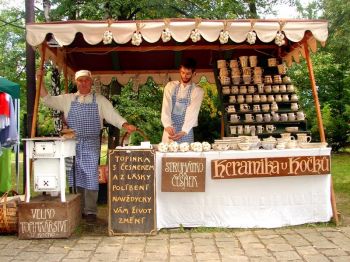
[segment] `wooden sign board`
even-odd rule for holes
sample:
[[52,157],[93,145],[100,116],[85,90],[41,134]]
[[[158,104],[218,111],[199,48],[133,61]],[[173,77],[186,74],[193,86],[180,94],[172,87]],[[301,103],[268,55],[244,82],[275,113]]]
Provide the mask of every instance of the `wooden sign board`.
[[162,160],[162,165],[161,192],[205,192],[205,184],[206,162],[206,158],[185,158],[163,157]]
[[122,234],[127,235],[156,234],[155,183],[155,174],[154,151],[150,149],[118,149],[109,151],[109,157],[108,202],[109,211],[108,226],[109,236]]
[[81,216],[80,203],[81,199],[80,194],[70,194],[66,196],[66,202],[61,202],[60,197],[52,197],[48,195],[41,195],[31,198],[30,202],[20,202],[18,208],[18,235],[19,239],[30,239],[53,238],[68,238],[74,231],[80,222]]
[[330,174],[330,155],[323,156],[304,156],[267,158],[235,159],[229,159],[211,160],[211,175],[212,179],[225,179],[240,178],[263,177],[288,176],[318,175],[326,174]]

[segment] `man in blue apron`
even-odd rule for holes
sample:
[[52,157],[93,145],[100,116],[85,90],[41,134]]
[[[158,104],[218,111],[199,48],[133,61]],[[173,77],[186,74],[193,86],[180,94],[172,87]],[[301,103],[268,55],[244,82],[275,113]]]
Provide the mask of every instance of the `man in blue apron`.
[[50,96],[43,85],[40,94],[43,99],[44,104],[56,110],[63,111],[69,128],[75,131],[76,139],[76,163],[75,174],[77,190],[82,196],[81,204],[83,217],[86,217],[89,222],[96,221],[98,191],[99,187],[98,178],[98,162],[100,154],[100,133],[104,119],[109,123],[119,128],[123,128],[128,132],[136,131],[136,127],[130,124],[116,111],[111,103],[103,96],[92,91],[92,79],[90,71],[86,70],[81,70],[76,72],[75,77],[78,93],[55,96]]
[[162,140],[164,143],[172,141],[183,142],[188,142],[190,143],[194,141],[193,128],[198,125],[198,116],[202,101],[203,101],[204,93],[203,89],[197,86],[191,81],[195,73],[196,62],[192,59],[187,59],[180,67],[180,81],[171,81],[165,86],[162,106],[161,119],[164,129]]

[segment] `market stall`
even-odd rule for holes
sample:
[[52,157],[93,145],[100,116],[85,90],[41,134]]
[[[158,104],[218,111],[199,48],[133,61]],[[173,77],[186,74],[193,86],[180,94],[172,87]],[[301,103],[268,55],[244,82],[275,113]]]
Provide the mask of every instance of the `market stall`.
[[[212,20],[190,19],[167,19],[161,20],[126,21],[76,21],[27,24],[27,42],[40,52],[42,61],[51,60],[63,71],[67,83],[78,69],[89,69],[95,78],[103,84],[109,84],[113,78],[121,84],[127,83],[130,79],[139,84],[144,83],[150,75],[160,85],[177,78],[177,69],[182,58],[193,57],[197,62],[197,74],[194,81],[198,81],[203,75],[210,83],[216,83],[220,94],[223,115],[221,127],[221,139],[215,142],[211,151],[205,152],[203,146],[198,154],[195,149],[169,153],[167,149],[160,149],[156,156],[157,227],[190,226],[257,227],[274,227],[312,222],[327,222],[332,216],[337,220],[335,203],[332,191],[330,171],[313,174],[304,173],[299,176],[277,173],[271,177],[242,178],[215,180],[212,171],[213,161],[243,158],[249,159],[253,158],[286,157],[330,156],[330,149],[325,148],[325,138],[309,50],[316,52],[319,43],[324,45],[328,35],[327,21],[321,20]],[[295,135],[305,133],[297,142],[309,143],[302,113],[298,115],[292,107],[286,111],[272,110],[272,100],[264,123],[265,135],[273,137],[264,142],[262,134],[255,136],[255,131],[261,124],[249,124],[249,132],[244,131],[248,123],[255,121],[257,112],[250,111],[250,105],[240,107],[244,103],[237,101],[239,94],[246,102],[248,94],[259,110],[262,96],[269,95],[273,100],[282,99],[285,105],[298,100],[294,90],[287,91],[287,84],[291,84],[289,78],[284,78],[285,72],[271,71],[279,65],[289,67],[294,62],[299,62],[301,58],[306,58],[314,97],[321,142],[307,149],[301,148],[294,138],[284,136],[283,148],[276,149],[277,137],[284,133]],[[171,192],[163,191],[160,185],[162,178],[161,162],[169,156],[177,158],[205,158],[205,189],[201,192]],[[276,112],[281,115],[286,114],[287,118],[283,121],[279,118],[273,120],[280,126],[286,125],[286,129],[275,133],[276,126],[269,123]],[[237,125],[231,116],[239,108],[246,119],[244,124]],[[267,146],[262,149],[241,146],[239,142],[261,143]],[[247,66],[241,57],[256,57],[260,64]],[[258,73],[250,74],[256,67],[265,70],[264,79],[255,77]],[[265,84],[275,84],[275,89],[258,91]],[[239,81],[235,84],[233,68],[239,68]],[[222,67],[228,67],[227,75],[221,75]],[[241,73],[248,68],[250,79],[243,78],[249,74]],[[230,105],[235,111],[230,112],[225,108]],[[262,185],[261,193],[257,192],[258,185]],[[274,65],[269,65],[269,59],[274,59]],[[252,138],[241,138],[247,134]],[[246,207],[238,216],[242,206]],[[275,219],[267,222],[272,215]],[[229,137],[230,142],[222,141]],[[244,140],[234,141],[237,137]],[[233,86],[238,86],[235,92]],[[245,84],[247,89],[243,92]]]

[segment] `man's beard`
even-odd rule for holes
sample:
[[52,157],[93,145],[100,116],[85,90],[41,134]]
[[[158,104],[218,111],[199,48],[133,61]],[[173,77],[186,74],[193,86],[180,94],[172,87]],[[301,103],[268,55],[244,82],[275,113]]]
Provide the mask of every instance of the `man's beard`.
[[190,82],[192,78],[181,78],[183,83],[186,84]]

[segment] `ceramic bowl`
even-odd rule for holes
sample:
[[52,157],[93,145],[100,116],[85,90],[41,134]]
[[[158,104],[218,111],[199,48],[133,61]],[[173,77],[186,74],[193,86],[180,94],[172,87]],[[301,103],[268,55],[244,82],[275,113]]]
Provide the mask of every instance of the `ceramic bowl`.
[[203,142],[202,143],[202,150],[206,152],[209,151],[210,151],[211,147],[210,143],[209,143],[205,141]]
[[276,146],[276,142],[265,141],[261,141],[263,142],[261,143],[263,148],[267,150],[271,150],[275,148]]
[[165,143],[162,142],[158,144],[158,150],[161,152],[168,152],[168,145],[169,144]]
[[246,151],[250,149],[251,143],[247,142],[242,142],[238,143],[239,150],[240,149],[244,151]]

